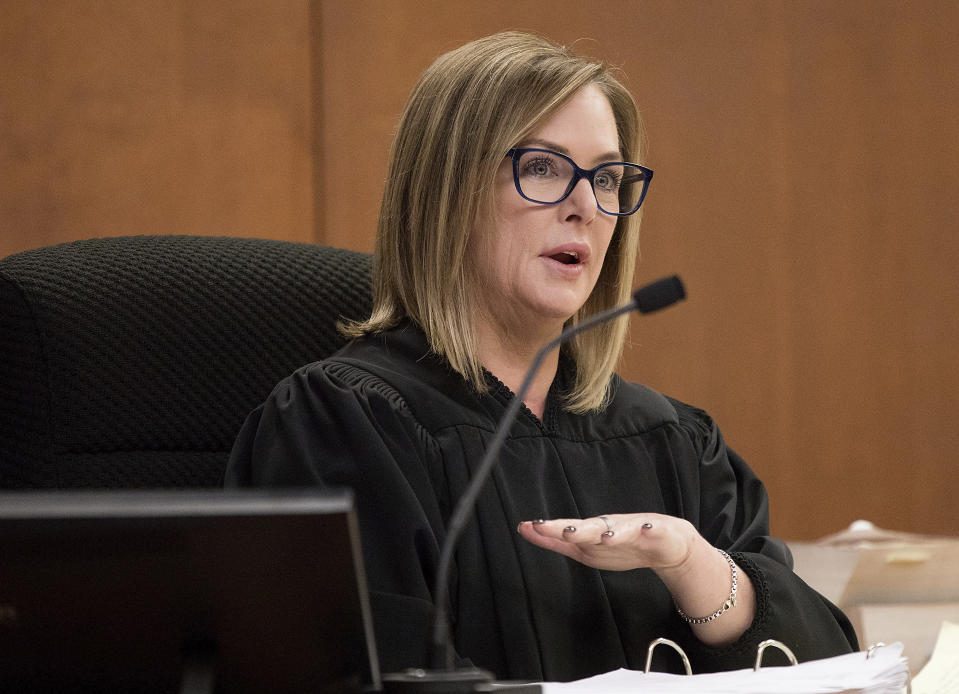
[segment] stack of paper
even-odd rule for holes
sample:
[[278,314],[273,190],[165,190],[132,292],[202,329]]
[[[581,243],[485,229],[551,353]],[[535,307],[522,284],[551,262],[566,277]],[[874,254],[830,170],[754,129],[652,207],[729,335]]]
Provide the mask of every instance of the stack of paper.
[[940,634],[931,659],[917,676],[912,679],[912,694],[955,694],[959,689],[959,624],[945,622],[941,625]]
[[652,672],[647,673],[622,669],[578,681],[566,683],[542,683],[543,694],[614,694],[618,692],[653,692],[660,694],[687,692],[701,694],[824,694],[833,693],[900,694],[904,691],[908,677],[908,664],[902,653],[902,643],[875,648],[871,653],[861,652],[784,667],[767,667],[756,670],[746,670],[686,676]]

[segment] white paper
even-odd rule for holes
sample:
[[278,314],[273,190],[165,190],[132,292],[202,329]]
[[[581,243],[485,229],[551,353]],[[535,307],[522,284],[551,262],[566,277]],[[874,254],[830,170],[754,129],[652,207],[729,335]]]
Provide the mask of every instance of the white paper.
[[933,654],[929,661],[913,679],[911,689],[913,694],[953,694],[959,691],[959,624],[943,621]]
[[875,649],[870,658],[864,651],[785,667],[763,667],[758,672],[750,669],[688,676],[652,672],[648,673],[622,669],[585,679],[567,683],[542,683],[543,694],[605,694],[651,692],[666,694],[686,692],[702,694],[824,694],[846,692],[861,692],[865,694],[902,694],[908,678],[907,660],[902,656],[903,644],[898,643]]

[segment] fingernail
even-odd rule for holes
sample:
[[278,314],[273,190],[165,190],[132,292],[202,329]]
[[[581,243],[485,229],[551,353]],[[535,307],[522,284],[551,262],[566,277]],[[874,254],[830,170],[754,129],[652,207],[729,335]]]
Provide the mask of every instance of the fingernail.
[[576,527],[574,526],[568,526],[563,529],[564,534],[565,533],[572,533],[576,532]]

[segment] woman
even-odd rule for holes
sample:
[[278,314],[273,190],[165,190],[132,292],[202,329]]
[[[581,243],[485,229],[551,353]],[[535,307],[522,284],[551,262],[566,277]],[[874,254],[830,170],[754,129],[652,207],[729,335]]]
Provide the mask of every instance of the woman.
[[[439,58],[424,74],[412,93],[394,142],[374,255],[374,311],[367,321],[346,327],[355,340],[334,357],[302,368],[283,382],[245,424],[232,454],[227,482],[237,485],[346,485],[355,489],[381,665],[388,671],[425,664],[432,580],[448,517],[537,350],[569,324],[628,299],[637,250],[639,210],[653,172],[633,163],[643,160],[643,132],[632,97],[606,68],[534,36],[508,32],[472,42]],[[456,553],[450,588],[450,612],[456,653],[502,678],[570,680],[621,667],[643,668],[649,641],[666,636],[682,644],[697,672],[750,666],[759,641],[773,637],[786,643],[802,661],[856,649],[856,639],[845,617],[792,573],[788,548],[768,535],[768,507],[763,485],[725,442],[706,413],[622,379],[612,372],[622,352],[627,324],[623,319],[583,335],[541,367]],[[658,649],[656,668],[676,670],[680,663]]]

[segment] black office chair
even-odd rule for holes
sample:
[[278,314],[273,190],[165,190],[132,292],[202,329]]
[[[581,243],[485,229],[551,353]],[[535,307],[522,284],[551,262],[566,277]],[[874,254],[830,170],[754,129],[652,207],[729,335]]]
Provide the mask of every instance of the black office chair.
[[131,236],[71,242],[16,254],[0,260],[0,488],[122,488],[219,486],[233,440],[247,414],[267,397],[274,384],[301,365],[324,358],[345,342],[334,326],[341,318],[366,318],[370,311],[370,255],[294,242],[217,237]]

